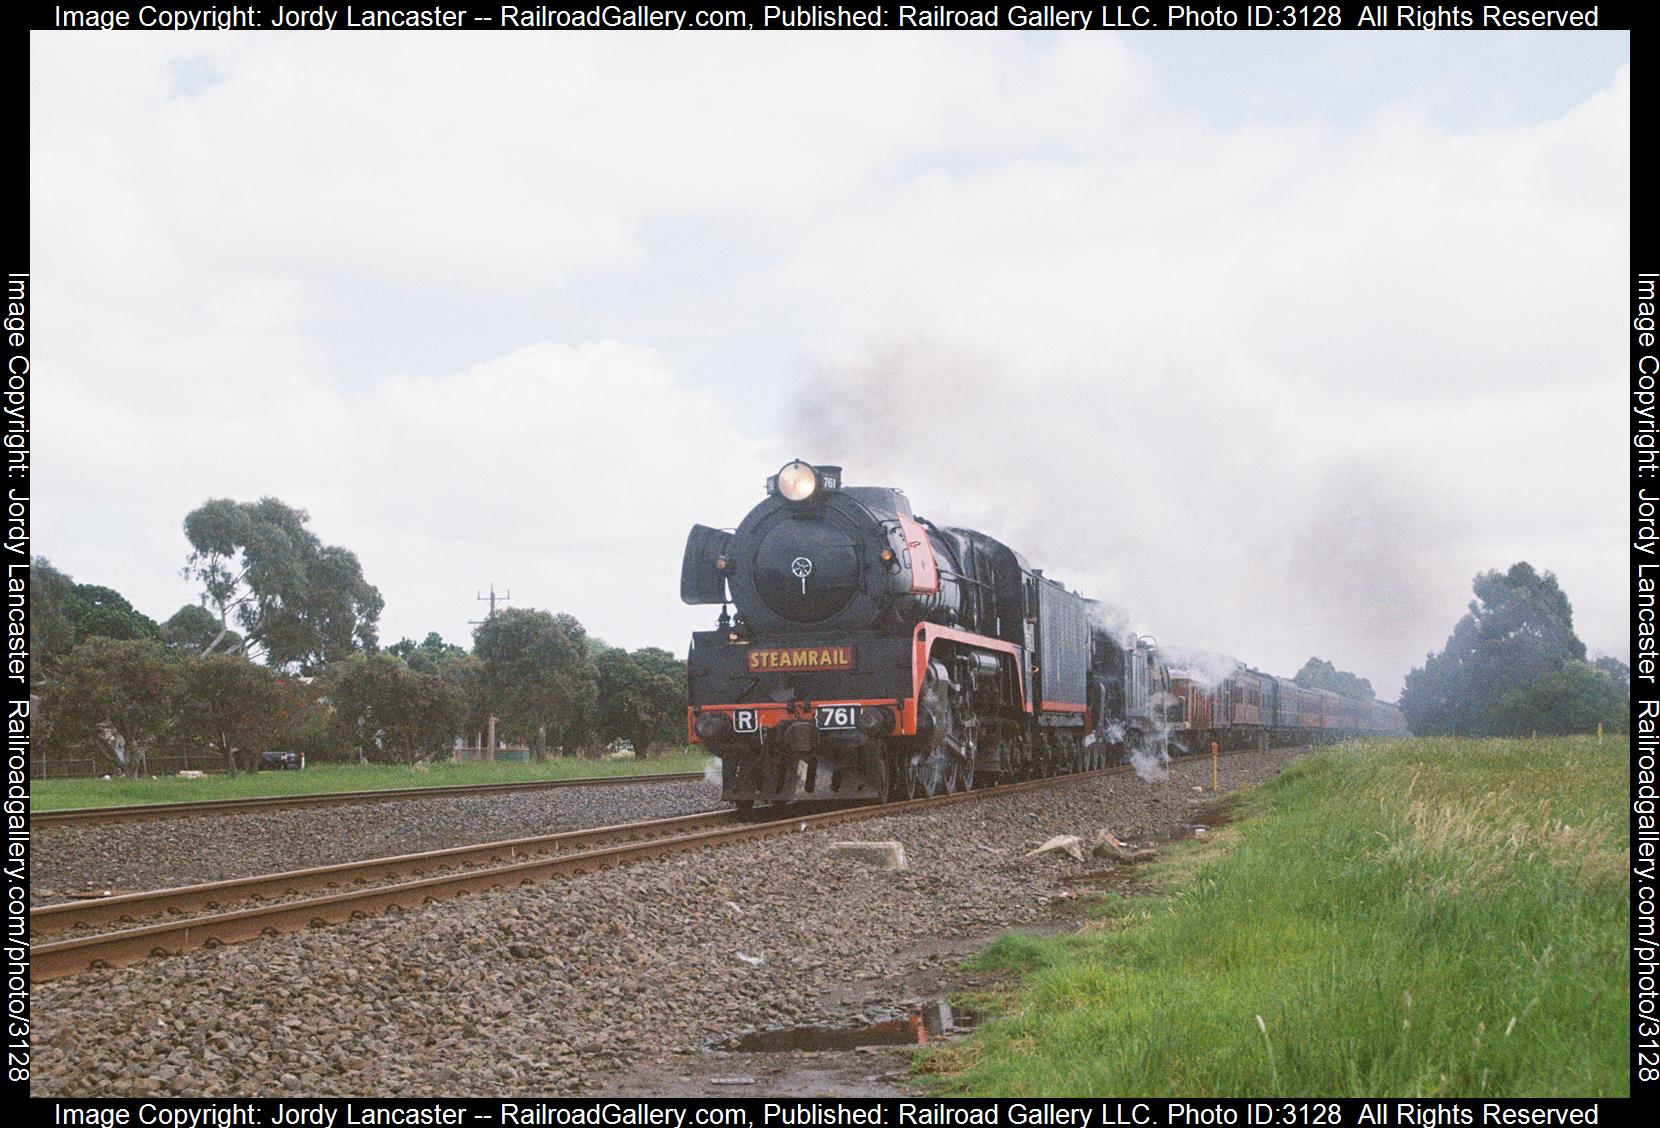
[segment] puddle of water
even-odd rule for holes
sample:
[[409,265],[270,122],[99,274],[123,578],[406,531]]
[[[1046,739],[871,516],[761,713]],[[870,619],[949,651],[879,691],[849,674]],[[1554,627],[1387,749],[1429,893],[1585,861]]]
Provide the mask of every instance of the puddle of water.
[[1193,811],[1190,816],[1190,823],[1194,825],[1202,825],[1212,829],[1233,821],[1237,817],[1232,802],[1223,801],[1203,806]]
[[1061,884],[1069,886],[1078,885],[1107,884],[1125,884],[1135,879],[1127,877],[1123,872],[1116,870],[1092,870],[1081,874],[1071,875],[1063,875],[1060,879]]
[[853,1050],[865,1046],[893,1046],[925,1044],[933,1039],[965,1033],[977,1019],[973,1014],[953,1007],[945,999],[938,999],[912,1010],[908,1016],[879,1023],[853,1026],[803,1026],[756,1031],[718,1044],[714,1048],[725,1052],[756,1053]]
[[1214,832],[1219,828],[1234,821],[1236,816],[1228,803],[1215,803],[1196,808],[1190,812],[1186,818],[1172,827],[1149,836],[1147,842],[1165,843],[1195,838],[1202,838]]

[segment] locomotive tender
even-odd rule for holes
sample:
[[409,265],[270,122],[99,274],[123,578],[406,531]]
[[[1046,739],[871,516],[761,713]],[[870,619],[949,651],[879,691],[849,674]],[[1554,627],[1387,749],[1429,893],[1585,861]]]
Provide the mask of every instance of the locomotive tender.
[[[1029,778],[1102,768],[1149,744],[1177,738],[1265,741],[1303,732],[1303,702],[1312,699],[1321,736],[1379,731],[1375,703],[1358,702],[1349,714],[1332,705],[1328,730],[1323,691],[1263,692],[1253,671],[1242,671],[1212,692],[1190,678],[1173,680],[1150,639],[1122,640],[1092,621],[1093,602],[1046,577],[1010,547],[977,530],[939,527],[916,515],[898,488],[843,486],[841,468],[796,460],[767,480],[767,495],[732,532],[696,524],[688,537],[680,582],[684,602],[723,606],[716,630],[694,632],[688,664],[689,736],[722,760],[723,796],[741,806],[815,798],[883,800],[967,790],[980,782]],[[1298,723],[1287,728],[1274,713],[1277,697],[1295,705]]]

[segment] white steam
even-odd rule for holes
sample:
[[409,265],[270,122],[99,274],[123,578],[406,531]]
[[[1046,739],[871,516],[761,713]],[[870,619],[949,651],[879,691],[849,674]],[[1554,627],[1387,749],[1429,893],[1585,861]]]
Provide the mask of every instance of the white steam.
[[1172,671],[1183,673],[1205,689],[1213,689],[1240,668],[1242,663],[1230,656],[1199,647],[1177,646],[1163,646],[1160,653]]
[[1130,750],[1130,762],[1139,778],[1146,782],[1164,782],[1168,780],[1171,759],[1168,749],[1168,734],[1163,731],[1147,735]]
[[[1456,538],[1465,499],[1436,485],[1425,459],[1333,448],[1328,436],[1347,434],[1351,423],[1336,415],[1289,419],[1276,406],[1297,401],[1262,370],[1225,380],[1197,360],[1117,355],[1115,348],[1064,355],[976,340],[975,331],[957,327],[824,357],[790,411],[788,449],[843,466],[848,484],[902,487],[921,517],[983,531],[1022,553],[1031,565],[1100,603],[1094,614],[1119,639],[1153,635],[1167,659],[1212,685],[1233,669],[1235,654],[1252,666],[1288,676],[1314,655],[1369,678],[1385,697],[1455,622],[1479,554]],[[997,438],[964,452],[958,427],[916,428],[909,422],[943,412],[967,428]]]
[[1206,689],[1214,688],[1242,665],[1238,659],[1200,646],[1178,641],[1173,643],[1165,641],[1159,632],[1158,625],[1137,619],[1126,609],[1108,602],[1092,601],[1087,612],[1092,625],[1127,647],[1142,637],[1152,639],[1161,660],[1174,672],[1181,672]]
[[1092,601],[1088,606],[1088,617],[1092,626],[1112,638],[1127,646],[1143,633],[1128,611],[1114,604],[1100,601]]

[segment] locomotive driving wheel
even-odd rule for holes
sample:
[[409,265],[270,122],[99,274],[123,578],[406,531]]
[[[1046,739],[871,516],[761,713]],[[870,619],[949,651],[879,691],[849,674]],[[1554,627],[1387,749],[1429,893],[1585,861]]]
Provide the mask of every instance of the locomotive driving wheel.
[[883,804],[895,801],[903,790],[896,785],[897,775],[894,764],[894,756],[886,741],[882,741],[866,751],[861,761],[862,774],[869,786],[875,791],[877,802]]
[[977,718],[969,716],[957,728],[958,739],[954,742],[953,769],[951,787],[952,792],[966,792],[973,789],[977,763],[980,724]]
[[923,752],[913,754],[908,761],[906,776],[906,797],[912,799],[933,797],[945,794],[949,791],[953,769],[953,758],[948,750],[942,746],[935,746]]
[[887,803],[900,801],[906,797],[905,774],[907,761],[904,755],[891,747],[884,752],[883,771],[879,789],[880,802]]
[[1019,737],[1017,726],[1006,720],[994,721],[992,732],[994,741],[991,774],[993,782],[999,783],[1018,779]]
[[909,756],[906,777],[906,793],[909,798],[934,797],[953,790],[957,767],[952,748],[958,727],[952,697],[952,686],[945,666],[937,661],[928,665],[918,703],[920,727],[926,734],[926,745]]

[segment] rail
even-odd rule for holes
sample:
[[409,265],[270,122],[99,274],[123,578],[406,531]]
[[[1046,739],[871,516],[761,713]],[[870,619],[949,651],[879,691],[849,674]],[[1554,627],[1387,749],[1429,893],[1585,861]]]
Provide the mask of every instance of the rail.
[[485,784],[400,788],[217,800],[174,802],[36,811],[30,813],[31,824],[35,827],[74,823],[103,823],[224,814],[237,814],[266,810],[440,798],[556,788],[633,785],[669,782],[690,782],[704,778],[702,772],[684,772],[592,777]]

